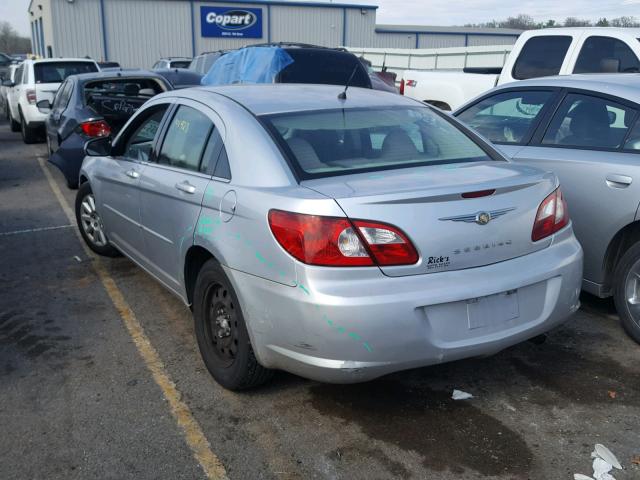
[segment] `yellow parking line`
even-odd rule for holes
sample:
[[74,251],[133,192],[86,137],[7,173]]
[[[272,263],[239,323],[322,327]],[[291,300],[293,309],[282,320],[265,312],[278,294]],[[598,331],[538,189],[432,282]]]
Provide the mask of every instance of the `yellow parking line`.
[[[143,328],[130,307],[100,258],[96,257],[83,240],[78,229],[74,229],[85,252],[93,261],[94,268],[113,304],[118,312],[138,351],[171,408],[171,412],[174,418],[183,431],[186,442],[209,479],[222,480],[227,479],[225,468],[217,456],[213,453],[203,432],[187,405],[181,399],[181,394],[169,376],[156,349],[152,345]],[[50,172],[47,168],[42,158],[38,156],[38,162],[54,194],[70,223],[76,224],[74,212],[67,202]]]

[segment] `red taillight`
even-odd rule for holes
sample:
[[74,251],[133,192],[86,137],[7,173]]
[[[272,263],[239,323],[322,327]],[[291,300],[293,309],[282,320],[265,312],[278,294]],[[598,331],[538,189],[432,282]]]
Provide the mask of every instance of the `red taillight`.
[[297,259],[306,264],[326,266],[338,266],[407,265],[416,263],[418,259],[416,250],[403,232],[393,226],[377,222],[358,220],[351,221],[345,218],[331,217],[301,214],[271,209],[269,213],[269,225],[277,241],[286,251]]
[[405,85],[405,80],[403,79],[401,79],[399,90],[400,95],[404,95]]
[[35,104],[36,102],[36,91],[32,89],[27,89],[26,92],[26,97],[29,104]]
[[79,126],[82,132],[86,135],[90,137],[105,137],[110,135],[111,131],[110,127],[103,119],[98,121],[89,122],[81,123]]
[[566,202],[559,187],[547,197],[544,200],[539,206],[533,228],[532,235],[532,240],[537,241],[547,237],[558,231],[567,225],[569,221],[569,216]]

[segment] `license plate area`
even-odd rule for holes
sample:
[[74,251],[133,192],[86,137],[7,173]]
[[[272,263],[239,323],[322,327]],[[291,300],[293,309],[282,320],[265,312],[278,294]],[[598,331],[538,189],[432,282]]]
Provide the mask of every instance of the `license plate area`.
[[481,328],[503,324],[519,317],[519,307],[517,290],[510,290],[502,293],[467,300],[466,304],[469,330]]

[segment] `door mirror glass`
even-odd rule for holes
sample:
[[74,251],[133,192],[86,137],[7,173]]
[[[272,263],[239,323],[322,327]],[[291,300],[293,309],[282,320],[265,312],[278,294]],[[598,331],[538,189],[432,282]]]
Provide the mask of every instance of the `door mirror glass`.
[[100,138],[94,139],[87,142],[84,147],[85,154],[88,156],[107,156],[111,154],[112,146],[110,138],[106,137],[102,137]]
[[44,99],[37,102],[36,105],[38,109],[41,113],[49,113],[51,109],[51,103],[48,99]]

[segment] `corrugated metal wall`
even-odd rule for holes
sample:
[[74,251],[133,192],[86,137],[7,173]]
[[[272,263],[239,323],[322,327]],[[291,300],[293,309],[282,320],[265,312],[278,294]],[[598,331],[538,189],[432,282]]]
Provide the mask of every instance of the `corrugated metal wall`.
[[190,57],[192,53],[191,42],[191,22],[190,3],[179,0],[109,0],[104,2],[107,39],[107,45],[109,60],[117,61],[124,67],[135,67],[150,68],[157,59],[164,56],[185,56]]
[[[378,48],[416,48],[416,39],[418,48],[446,48],[466,45],[465,34],[418,34],[410,32],[388,32],[376,31],[376,10],[363,8],[321,7],[305,7],[294,5],[214,3],[203,0],[190,2],[185,0],[103,0],[106,46],[103,42],[101,0],[78,0],[70,3],[66,0],[50,0],[52,5],[50,17],[53,21],[53,49],[55,56],[90,56],[96,59],[105,59],[105,50],[110,61],[118,61],[124,67],[150,67],[161,56],[191,56],[206,51],[237,48],[247,44],[284,41],[302,42],[327,46],[340,46]],[[260,39],[206,38],[201,36],[200,7],[204,5],[233,8],[256,8],[262,10],[263,35]],[[513,44],[516,37],[468,34],[468,45],[498,45]]]
[[419,34],[419,48],[443,48],[460,47],[465,46],[465,35],[455,34]]
[[95,59],[101,59],[103,55],[102,40],[102,30],[100,16],[100,7],[99,0],[84,0],[70,3],[65,0],[51,0],[51,15],[53,35],[53,43],[52,48],[54,56],[77,57],[83,57],[87,55]]
[[469,34],[468,39],[468,46],[477,46],[500,45],[513,45],[517,39],[517,36],[489,35],[477,35]]
[[343,32],[343,10],[336,8],[319,8],[279,6],[271,6],[272,17],[271,22],[271,41],[293,41],[335,47],[341,45]]

